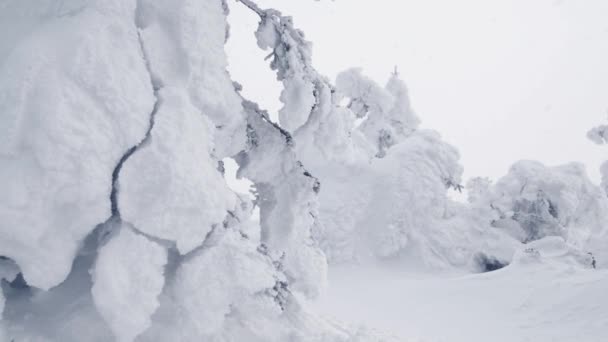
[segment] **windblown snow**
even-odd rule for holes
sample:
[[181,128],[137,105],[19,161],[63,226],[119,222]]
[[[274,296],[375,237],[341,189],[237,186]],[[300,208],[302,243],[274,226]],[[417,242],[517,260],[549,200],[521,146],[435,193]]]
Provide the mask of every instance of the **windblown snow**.
[[[0,185],[6,194],[0,198],[0,341],[576,341],[598,342],[608,340],[608,302],[603,292],[608,284],[608,164],[602,167],[604,178],[599,186],[588,179],[583,164],[548,166],[532,161],[519,161],[498,181],[475,177],[464,184],[458,151],[433,130],[425,128],[411,106],[408,89],[397,71],[381,86],[358,69],[346,69],[333,81],[318,73],[312,64],[312,46],[290,18],[273,9],[261,9],[253,1],[199,0],[7,0],[0,4]],[[242,94],[243,86],[230,77],[225,46],[231,31],[226,19],[232,6],[239,6],[260,20],[250,37],[266,53],[282,89],[278,113],[270,113]],[[225,160],[237,166],[236,176],[252,183],[250,196],[233,191],[226,175]],[[587,136],[598,144],[607,142],[606,125],[591,130]],[[454,202],[449,191],[467,191],[469,203]]]

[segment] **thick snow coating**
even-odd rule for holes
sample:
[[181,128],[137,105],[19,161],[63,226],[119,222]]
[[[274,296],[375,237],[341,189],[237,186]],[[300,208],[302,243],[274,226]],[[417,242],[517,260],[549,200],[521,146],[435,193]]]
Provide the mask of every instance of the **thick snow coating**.
[[[441,267],[455,264],[466,266],[479,246],[473,245],[460,233],[441,233],[444,224],[449,224],[446,219],[449,203],[447,192],[449,188],[459,188],[462,167],[458,163],[458,152],[441,140],[437,132],[418,130],[419,120],[410,108],[407,89],[396,73],[390,79],[386,87],[381,87],[354,68],[339,75],[335,86],[316,72],[310,63],[309,44],[304,41],[300,32],[292,28],[290,18],[267,15],[262,17],[257,34],[259,47],[272,47],[274,59],[271,65],[286,88],[294,78],[306,80],[313,86],[316,99],[305,124],[292,131],[296,154],[305,166],[320,182],[318,224],[314,226],[313,235],[331,261],[346,261],[397,256],[406,249],[425,263]],[[454,243],[465,251],[457,261],[449,255]],[[430,231],[437,231],[438,237],[429,240]],[[435,250],[429,257],[421,256],[428,249]],[[308,96],[309,90],[303,90],[299,98]],[[362,119],[363,123],[357,126],[356,118]],[[267,27],[272,23],[275,28],[274,32]],[[287,115],[290,111],[283,107],[282,112]],[[300,42],[297,48],[293,48],[294,42]],[[284,91],[280,99],[285,102]],[[495,232],[485,234],[493,236]]]
[[[408,89],[396,70],[382,86],[357,69],[347,69],[333,82],[316,71],[312,63],[312,46],[290,18],[273,9],[263,10],[251,1],[197,0],[156,1],[152,0],[9,0],[0,5],[0,186],[6,191],[0,202],[0,342],[9,341],[395,341],[412,336],[428,339],[479,341],[492,340],[492,331],[509,341],[524,341],[526,329],[550,342],[580,335],[593,342],[608,334],[608,318],[602,293],[607,281],[608,161],[602,168],[604,179],[600,188],[589,180],[581,164],[548,167],[537,162],[519,161],[496,183],[480,177],[467,181],[468,204],[452,200],[450,192],[464,190],[458,151],[433,130],[423,128],[409,101]],[[242,7],[261,20],[252,38],[266,52],[282,88],[279,111],[275,117],[241,94],[242,86],[230,78],[224,46],[230,34],[226,19],[232,5]],[[237,166],[236,176],[253,184],[251,194],[237,194],[228,183],[224,162],[229,159]],[[367,322],[403,335],[399,337],[340,319],[358,319],[365,314]],[[485,302],[500,296],[497,320],[480,321],[480,315],[493,316]],[[588,133],[596,143],[606,142],[606,127],[601,126]],[[554,296],[563,315],[549,314]],[[476,314],[461,315],[471,305]],[[432,279],[418,284],[416,276]]]
[[10,1],[2,11],[4,18],[0,21],[10,23],[24,19],[29,25],[20,29],[24,37],[0,57],[0,135],[4,141],[0,144],[0,185],[7,193],[0,201],[0,249],[3,255],[16,261],[29,285],[45,289],[57,285],[66,278],[79,245],[86,235],[110,216],[111,173],[124,152],[139,141],[148,127],[148,117],[152,107],[152,90],[139,47],[136,28],[130,22],[136,5],[128,2],[99,1],[83,9],[71,1],[72,8],[36,3],[32,1]]
[[[316,221],[319,183],[296,157],[291,136],[238,94],[226,70],[226,58],[223,48],[227,36],[226,5],[222,0],[165,2],[116,0],[35,4],[13,0],[3,7],[4,19],[19,22],[20,39],[8,40],[2,51],[0,94],[2,110],[2,175],[9,194],[2,202],[1,251],[5,284],[1,300],[6,316],[0,329],[7,338],[73,341],[83,331],[93,340],[158,340],[159,336],[180,340],[195,340],[207,337],[224,340],[257,338],[262,341],[301,340],[348,340],[352,333],[319,320],[299,305],[296,292],[315,297],[323,288],[327,262],[311,233]],[[256,182],[256,205],[260,207],[260,226],[252,217],[253,206],[249,198],[236,195],[224,181],[220,160],[236,155],[244,175]],[[60,306],[55,313],[64,322],[57,325],[47,305]]]
[[605,226],[608,221],[608,199],[603,191],[589,180],[582,165],[575,163],[554,167],[547,167],[538,162],[520,161],[512,166],[508,174],[486,189],[485,193],[477,194],[472,199],[474,206],[487,210],[493,226],[506,232],[520,242],[529,242],[548,236],[559,236],[583,251],[592,253],[598,260],[597,267],[606,267],[607,255],[605,245],[608,241],[608,231]]
[[167,253],[165,248],[135,233],[129,227],[125,226],[108,243],[100,248],[92,275],[93,285],[91,291],[96,308],[107,323],[116,337],[117,341],[131,341],[150,326],[150,317],[160,305],[157,298],[161,291],[164,283],[164,267],[167,261]]
[[255,183],[258,198],[256,202],[260,209],[261,243],[274,251],[275,257],[280,260],[282,268],[290,279],[293,287],[311,296],[316,296],[322,289],[325,284],[326,262],[325,257],[312,238],[312,230],[317,223],[317,193],[320,189],[319,181],[308,172],[297,159],[293,147],[293,139],[289,133],[283,130],[277,130],[269,120],[267,114],[252,103],[246,102],[245,106],[248,114],[248,141],[249,149],[248,153],[242,153],[236,158],[239,165],[238,177],[246,177]]

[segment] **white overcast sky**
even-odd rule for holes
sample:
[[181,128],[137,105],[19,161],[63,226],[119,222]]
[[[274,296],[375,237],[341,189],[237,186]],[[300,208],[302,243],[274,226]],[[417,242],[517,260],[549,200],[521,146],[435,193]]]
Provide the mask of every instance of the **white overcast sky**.
[[[595,145],[586,139],[587,129],[608,122],[608,0],[321,0],[257,0],[261,7],[272,7],[294,17],[295,25],[305,31],[307,39],[313,42],[313,59],[317,70],[333,79],[338,72],[351,67],[361,67],[367,75],[383,84],[395,65],[408,85],[414,109],[421,118],[423,127],[438,130],[445,139],[459,149],[466,177],[487,176],[495,180],[506,173],[512,163],[521,159],[533,159],[552,165],[573,161],[586,163],[591,178],[597,181],[599,164],[608,158],[608,147]],[[262,58],[267,54],[257,48],[253,34],[259,19],[242,5],[229,0],[232,12],[230,18],[232,35],[228,44],[230,68],[233,78],[245,86],[245,94],[272,111],[278,110],[280,86]]]

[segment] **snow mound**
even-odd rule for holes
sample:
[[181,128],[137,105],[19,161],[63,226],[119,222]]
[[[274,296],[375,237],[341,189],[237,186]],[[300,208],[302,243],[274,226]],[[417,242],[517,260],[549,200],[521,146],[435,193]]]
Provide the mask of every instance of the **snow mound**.
[[555,236],[549,236],[526,244],[524,248],[515,253],[513,260],[513,265],[523,265],[533,263],[559,263],[576,267],[580,267],[589,269],[596,268],[596,260],[592,253],[582,251],[574,246],[568,244],[563,238]]

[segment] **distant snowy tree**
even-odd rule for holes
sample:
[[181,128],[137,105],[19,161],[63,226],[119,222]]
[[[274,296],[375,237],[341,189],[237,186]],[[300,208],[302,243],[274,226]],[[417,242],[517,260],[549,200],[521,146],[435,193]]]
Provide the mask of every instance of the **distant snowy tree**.
[[526,243],[548,236],[560,236],[570,244],[585,251],[589,251],[597,255],[603,260],[607,256],[600,244],[607,241],[608,235],[605,227],[608,220],[608,200],[603,191],[589,180],[583,165],[574,163],[553,167],[547,167],[538,162],[528,161],[521,161],[514,164],[507,175],[500,179],[475,201],[474,206],[491,208],[494,214],[492,220],[494,227],[507,231],[512,236],[522,242]]
[[468,195],[467,199],[470,203],[474,204],[478,202],[483,200],[489,193],[492,182],[489,178],[481,177],[476,177],[467,181],[466,185],[467,195]]
[[[608,125],[601,125],[591,129],[587,134],[588,138],[597,144],[603,144],[608,143]],[[602,181],[601,185],[608,196],[608,160],[602,164],[600,168],[600,172],[602,177]]]
[[377,149],[376,157],[384,157],[391,146],[401,141],[415,130],[419,124],[419,120],[411,108],[407,88],[396,72],[392,74],[385,88],[380,87],[372,80],[364,76],[359,69],[351,69],[338,75],[336,83],[337,90],[349,99],[348,108],[359,118],[365,119],[359,129]]
[[526,235],[523,242],[527,242],[551,235],[562,236],[565,234],[564,227],[557,221],[558,215],[558,210],[554,203],[546,196],[542,190],[538,190],[535,199],[521,198],[515,201],[512,209],[514,213],[512,218],[520,224]]

